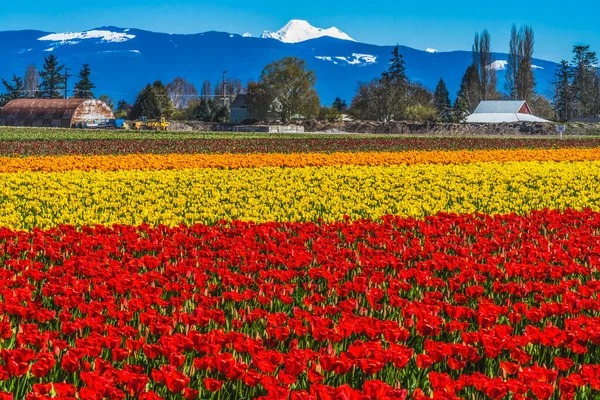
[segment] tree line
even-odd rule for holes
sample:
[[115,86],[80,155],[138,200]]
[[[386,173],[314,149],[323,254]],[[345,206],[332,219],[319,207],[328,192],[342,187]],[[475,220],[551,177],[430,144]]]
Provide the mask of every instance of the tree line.
[[590,46],[574,46],[573,51],[573,57],[571,61],[562,60],[556,72],[552,87],[553,104],[558,120],[569,120],[573,118],[596,118],[600,117],[600,70],[596,53],[590,50]]
[[[10,80],[0,79],[6,93],[0,95],[0,106],[17,99],[35,98],[46,99],[59,99],[64,98],[66,91],[68,75],[66,72],[65,66],[60,64],[56,56],[52,54],[44,58],[44,63],[42,71],[38,71],[34,65],[28,66],[23,77],[14,74]],[[92,90],[97,87],[90,80],[91,72],[89,64],[84,64],[78,75],[78,80],[75,85],[73,91],[72,98],[95,98]]]
[[203,81],[200,91],[198,91],[194,84],[181,77],[177,77],[165,85],[160,81],[156,81],[152,84],[148,84],[137,96],[136,100],[130,108],[128,118],[135,119],[142,117],[153,118],[165,117],[182,120],[199,120],[209,122],[226,122],[229,118],[229,110],[228,105],[240,94],[245,93],[246,89],[239,79],[232,78],[220,80],[213,86],[210,80]]

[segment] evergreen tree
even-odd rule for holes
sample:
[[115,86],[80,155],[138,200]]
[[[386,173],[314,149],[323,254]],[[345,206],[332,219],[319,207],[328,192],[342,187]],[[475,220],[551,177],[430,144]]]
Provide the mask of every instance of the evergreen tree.
[[119,100],[117,104],[117,111],[128,111],[130,110],[132,106],[123,99],[121,100]]
[[467,103],[463,97],[458,97],[455,102],[452,113],[452,118],[454,122],[460,123],[464,122],[470,113],[468,107]]
[[144,117],[152,119],[161,117],[161,107],[160,103],[157,98],[155,91],[152,85],[148,84],[138,95],[136,101],[132,107],[130,114],[130,119],[139,119],[140,117]]
[[574,107],[576,116],[585,117],[597,117],[596,109],[599,102],[598,83],[598,59],[595,52],[590,51],[590,46],[574,46],[573,52],[574,56],[571,64],[572,84]]
[[560,121],[567,121],[573,117],[572,111],[572,100],[571,75],[571,69],[567,61],[563,60],[556,71],[553,83],[553,100],[552,104],[557,118]]
[[2,106],[13,100],[23,98],[25,97],[24,87],[24,83],[23,78],[13,75],[11,82],[7,81],[4,79],[1,80],[3,86],[4,86],[6,93],[0,96],[0,106]]
[[52,54],[45,58],[45,63],[43,69],[40,73],[41,84],[40,85],[40,97],[47,99],[56,99],[63,98],[62,92],[65,88],[66,84],[66,80],[63,73],[64,65],[59,65],[57,57]]
[[190,119],[208,122],[225,122],[228,120],[229,116],[228,108],[213,99],[202,98],[198,101],[193,101],[190,106],[187,112]]
[[169,118],[175,113],[175,108],[173,103],[165,86],[161,81],[158,80],[153,83],[152,87],[159,106],[161,117]]
[[132,108],[132,106],[128,104],[125,100],[119,100],[117,104],[117,109],[115,113],[115,118],[119,119],[123,119],[127,118],[128,115]]
[[349,108],[348,107],[345,100],[343,100],[339,97],[336,97],[332,105],[332,107],[336,109],[340,112],[343,112],[347,110]]
[[441,115],[444,120],[449,120],[449,115],[450,109],[452,106],[449,95],[449,92],[443,78],[440,78],[435,91],[433,99],[434,105],[439,115]]
[[462,99],[461,104],[465,105],[469,113],[473,112],[476,108],[480,102],[479,97],[480,96],[478,86],[478,77],[475,65],[470,65],[467,69],[461,81],[461,85],[457,94],[457,99]]
[[92,91],[96,86],[91,82],[90,77],[91,73],[90,69],[89,64],[84,64],[81,71],[79,73],[79,80],[76,84],[74,90],[74,96],[72,97],[83,99],[93,99],[94,95]]
[[402,55],[399,51],[399,46],[395,46],[394,50],[392,52],[392,57],[390,60],[390,65],[387,71],[382,74],[382,78],[392,84],[400,84],[408,82],[408,78],[406,74],[406,69],[405,62]]

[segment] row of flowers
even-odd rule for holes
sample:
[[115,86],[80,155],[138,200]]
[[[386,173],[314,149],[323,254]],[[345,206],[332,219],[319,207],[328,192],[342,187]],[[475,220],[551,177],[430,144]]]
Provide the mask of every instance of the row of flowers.
[[289,168],[198,169],[157,171],[141,171],[91,172],[71,171],[56,173],[27,172],[2,174],[0,181],[0,226],[16,229],[50,228],[60,224],[83,225],[138,225],[143,223],[169,225],[204,223],[213,224],[221,220],[239,220],[261,222],[279,221],[338,221],[349,215],[352,220],[390,215],[421,217],[441,212],[501,214],[514,212],[522,215],[531,210],[572,208],[580,210],[586,207],[600,210],[600,161],[580,162],[528,162],[480,163],[457,165],[437,165],[425,164],[370,167],[353,166]]
[[600,300],[600,212],[566,210],[502,216],[442,214],[418,220],[387,216],[378,221],[364,220],[331,223],[249,223],[237,222],[169,228],[164,226],[62,227],[28,232],[0,229],[0,392],[0,398],[57,399],[154,399],[239,398],[302,399],[483,398],[593,399],[600,388]]
[[373,166],[431,164],[459,164],[483,162],[538,161],[566,162],[571,161],[600,161],[600,149],[522,150],[427,151],[332,153],[293,153],[289,154],[277,153],[245,154],[170,154],[166,155],[144,154],[113,156],[86,156],[82,155],[51,157],[27,157],[23,158],[7,157],[0,157],[0,173],[6,173],[30,171],[55,172],[74,170],[90,171],[94,170],[107,171],[138,170],[175,170],[201,168],[235,169],[242,168],[273,167],[301,167],[314,166],[318,167],[345,165]]
[[[245,153],[287,153],[310,152],[354,152],[377,151],[446,150],[527,149],[581,148],[600,148],[600,138],[570,138],[560,139],[507,138],[491,137],[485,138],[409,137],[374,137],[334,138],[326,136],[281,139],[274,137],[256,139],[231,137],[227,138],[208,138],[196,139],[194,135],[176,134],[151,136],[147,135],[134,139],[126,139],[134,134],[121,135],[110,133],[114,138],[95,139],[94,131],[83,132],[78,140],[73,140],[73,136],[77,139],[77,134],[69,133],[70,140],[63,139],[48,140],[54,131],[46,130],[35,140],[6,140],[12,136],[0,132],[0,155],[10,156],[96,155],[142,154]],[[23,134],[20,136],[31,137]]]

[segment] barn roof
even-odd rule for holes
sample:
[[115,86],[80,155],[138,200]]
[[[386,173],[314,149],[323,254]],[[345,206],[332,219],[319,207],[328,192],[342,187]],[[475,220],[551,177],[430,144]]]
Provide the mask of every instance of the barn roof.
[[31,112],[39,112],[48,113],[63,112],[70,110],[75,110],[87,101],[86,99],[17,99],[6,104],[1,111],[3,113],[27,112],[28,114]]
[[544,123],[549,121],[535,116],[530,114],[514,113],[474,113],[467,117],[466,122],[471,123],[497,123],[520,122],[539,122]]
[[549,122],[532,114],[531,110],[526,101],[520,100],[515,101],[482,101],[473,113],[466,118],[466,123],[497,123],[520,122],[538,122],[542,123]]
[[17,126],[39,126],[62,127],[70,127],[74,124],[89,121],[114,118],[112,111],[105,103],[99,100],[91,99],[18,99],[10,102],[3,107],[0,111],[0,125]]
[[474,112],[474,114],[514,114],[518,113],[526,102],[522,100],[518,100],[516,101],[482,101],[479,105]]

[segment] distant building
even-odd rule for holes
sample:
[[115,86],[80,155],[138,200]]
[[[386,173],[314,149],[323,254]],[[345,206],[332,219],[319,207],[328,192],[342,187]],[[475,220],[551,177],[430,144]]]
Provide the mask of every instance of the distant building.
[[467,123],[497,123],[520,122],[537,122],[546,123],[550,121],[538,117],[534,115],[526,101],[482,101],[477,108],[466,120]]
[[248,111],[247,102],[247,94],[238,94],[230,106],[230,122],[235,123],[240,123],[245,120],[251,119],[251,115]]
[[47,127],[66,128],[77,127],[96,126],[107,120],[114,119],[113,113],[109,106],[100,100],[88,99],[18,99],[7,103],[0,111],[0,126],[14,126]]

